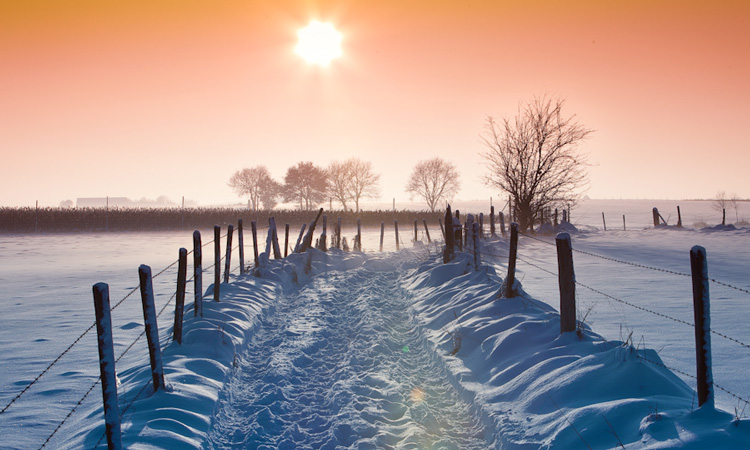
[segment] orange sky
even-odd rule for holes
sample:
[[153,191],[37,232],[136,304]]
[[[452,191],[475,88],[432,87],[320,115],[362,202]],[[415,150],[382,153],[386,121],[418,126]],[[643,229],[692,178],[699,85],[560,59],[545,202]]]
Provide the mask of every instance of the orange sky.
[[[279,180],[296,161],[311,160],[322,166],[354,155],[372,162],[381,175],[383,200],[408,201],[403,189],[412,167],[420,160],[441,156],[457,164],[463,180],[459,199],[483,199],[500,195],[482,184],[481,134],[486,116],[512,116],[521,102],[546,93],[565,97],[567,110],[597,132],[584,144],[591,163],[589,196],[599,198],[711,198],[720,190],[750,198],[750,85],[750,4],[746,1],[395,1],[288,1],[132,0],[120,2],[61,0],[0,0],[0,149],[4,168],[0,183],[0,206],[57,206],[60,201],[80,197],[124,196],[134,199],[166,195],[178,203],[182,196],[206,205],[241,201],[225,183],[235,170],[264,163]],[[297,30],[313,19],[332,22],[344,34],[343,57],[325,68],[311,66],[293,53]]]

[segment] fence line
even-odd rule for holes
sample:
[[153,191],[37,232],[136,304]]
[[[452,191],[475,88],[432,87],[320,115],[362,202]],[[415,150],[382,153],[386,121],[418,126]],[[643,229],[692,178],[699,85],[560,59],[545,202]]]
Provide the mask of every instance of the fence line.
[[[615,297],[611,295],[581,283],[576,280],[576,284],[591,291],[610,299],[649,313],[680,323],[687,325],[694,328],[694,324],[656,312]],[[644,361],[667,369],[693,379],[697,380],[696,376],[681,370],[647,358],[636,351],[636,356]],[[739,395],[717,384],[713,381],[713,386],[740,401],[750,406],[750,400],[746,399]],[[535,268],[557,278],[558,274],[522,258],[517,256],[517,259]],[[750,345],[744,343],[736,339],[711,329],[710,332],[730,341],[734,342],[744,347],[750,348]],[[501,255],[484,250],[483,255],[498,258],[507,258],[509,255]],[[614,347],[621,345],[615,343],[601,336],[604,341]]]
[[[616,297],[584,284],[576,280],[576,284],[584,288],[607,298],[650,314],[657,316],[695,328],[694,324],[684,320],[672,317],[666,314],[657,312]],[[729,341],[733,342],[749,349],[750,345],[716,330],[710,329],[711,333]],[[558,274],[533,263],[521,257],[517,257],[517,259],[541,271],[553,276],[557,277]],[[583,251],[579,251],[579,253],[610,260],[617,262],[622,261],[604,257]],[[646,266],[624,262],[626,264],[636,267],[653,270],[653,268]],[[508,255],[499,255],[489,252],[484,252],[485,255],[495,257],[504,258]],[[666,270],[657,269],[656,270],[667,273],[684,275],[679,273]],[[540,239],[534,239],[542,242],[549,243]],[[528,236],[527,234],[519,233],[524,236]]]
[[[574,248],[573,251],[579,253],[605,260],[635,267],[686,277],[691,277],[691,275],[689,274],[670,270],[636,263],[621,260],[604,256]],[[713,278],[709,278],[709,281],[750,295],[750,290],[738,287],[725,282],[720,281]],[[555,244],[526,233],[518,233],[533,240],[535,240],[550,245],[555,245]]]

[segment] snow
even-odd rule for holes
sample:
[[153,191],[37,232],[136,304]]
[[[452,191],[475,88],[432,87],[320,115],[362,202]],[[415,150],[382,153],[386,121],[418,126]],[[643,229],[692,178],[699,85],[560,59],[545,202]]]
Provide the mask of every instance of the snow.
[[[196,317],[187,304],[182,346],[169,341],[162,354],[167,390],[153,393],[145,341],[117,363],[124,448],[596,448],[749,448],[750,426],[741,403],[717,389],[717,409],[697,406],[693,378],[695,353],[692,327],[645,312],[578,287],[580,331],[560,334],[558,279],[543,270],[557,273],[553,238],[520,236],[516,298],[501,298],[508,242],[502,238],[483,240],[480,271],[474,268],[473,255],[458,252],[456,260],[443,265],[439,246],[420,243],[398,252],[370,253],[310,250],[283,260],[266,259],[258,274],[234,275],[221,288],[221,302],[204,301],[204,317]],[[635,266],[657,267],[677,273],[689,273],[688,249],[697,242],[707,248],[709,276],[747,290],[748,229],[705,231],[667,229],[570,232],[574,253],[578,282],[664,315],[692,322],[691,279]],[[1,280],[7,288],[0,310],[12,327],[0,331],[4,354],[0,359],[2,407],[21,389],[91,323],[90,288],[81,308],[47,295],[21,290],[23,270],[14,269]],[[0,430],[7,448],[38,448],[98,374],[94,336],[86,336],[81,351],[77,347],[0,417]],[[51,448],[106,448],[101,398],[92,393],[50,442]],[[750,341],[744,322],[750,304],[745,293],[712,284],[712,327],[743,343]],[[747,347],[713,336],[715,383],[749,399],[745,373],[750,363]],[[115,351],[119,356],[143,329],[138,299],[131,299],[113,312]],[[166,246],[162,262],[169,263],[190,234],[180,237],[148,236],[147,254]],[[44,342],[18,342],[32,312],[58,336],[46,338],[43,329],[35,333]],[[23,254],[30,263],[51,258],[9,238],[2,238],[3,254]],[[80,237],[59,236],[39,242],[43,246],[101,247],[104,238],[96,237],[97,246]],[[174,291],[173,271],[153,280],[158,309]],[[56,265],[45,285],[58,285],[60,295],[80,282]],[[113,303],[137,284],[110,274]],[[379,230],[363,234],[365,249],[378,248]],[[162,343],[170,333],[168,309],[159,319]],[[596,258],[589,253],[636,264],[628,266]],[[96,277],[106,281],[106,261]],[[205,296],[209,300],[214,286],[208,286]]]

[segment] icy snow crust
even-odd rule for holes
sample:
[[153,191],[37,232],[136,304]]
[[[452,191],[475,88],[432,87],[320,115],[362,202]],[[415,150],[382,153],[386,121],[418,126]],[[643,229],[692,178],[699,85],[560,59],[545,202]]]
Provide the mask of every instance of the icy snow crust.
[[[508,299],[498,297],[502,280],[490,266],[475,270],[470,255],[462,254],[445,266],[437,249],[421,246],[395,253],[371,255],[313,250],[280,261],[272,260],[254,276],[241,277],[221,288],[221,303],[205,301],[203,319],[186,312],[183,346],[172,343],[164,351],[164,371],[169,390],[146,393],[134,402],[123,423],[123,443],[126,448],[350,448],[523,449],[700,448],[725,449],[750,448],[750,422],[721,411],[697,407],[692,389],[661,364],[657,353],[606,340],[584,327],[577,333],[559,334],[559,316],[553,308],[526,295],[519,283],[519,296]],[[89,412],[90,419],[70,448],[93,448],[103,435],[101,406]],[[125,385],[145,384],[151,375],[145,366],[118,374]]]

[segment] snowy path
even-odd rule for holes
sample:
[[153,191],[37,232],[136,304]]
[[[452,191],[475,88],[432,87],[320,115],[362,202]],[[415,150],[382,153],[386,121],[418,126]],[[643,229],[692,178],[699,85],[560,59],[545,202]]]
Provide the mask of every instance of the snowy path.
[[400,288],[396,271],[374,272],[361,268],[344,273],[332,272],[317,277],[298,291],[280,298],[275,312],[268,317],[238,359],[238,368],[223,390],[212,422],[207,448],[363,448],[438,448],[485,449],[489,447],[479,421],[459,398],[434,352],[415,324],[406,292]]

